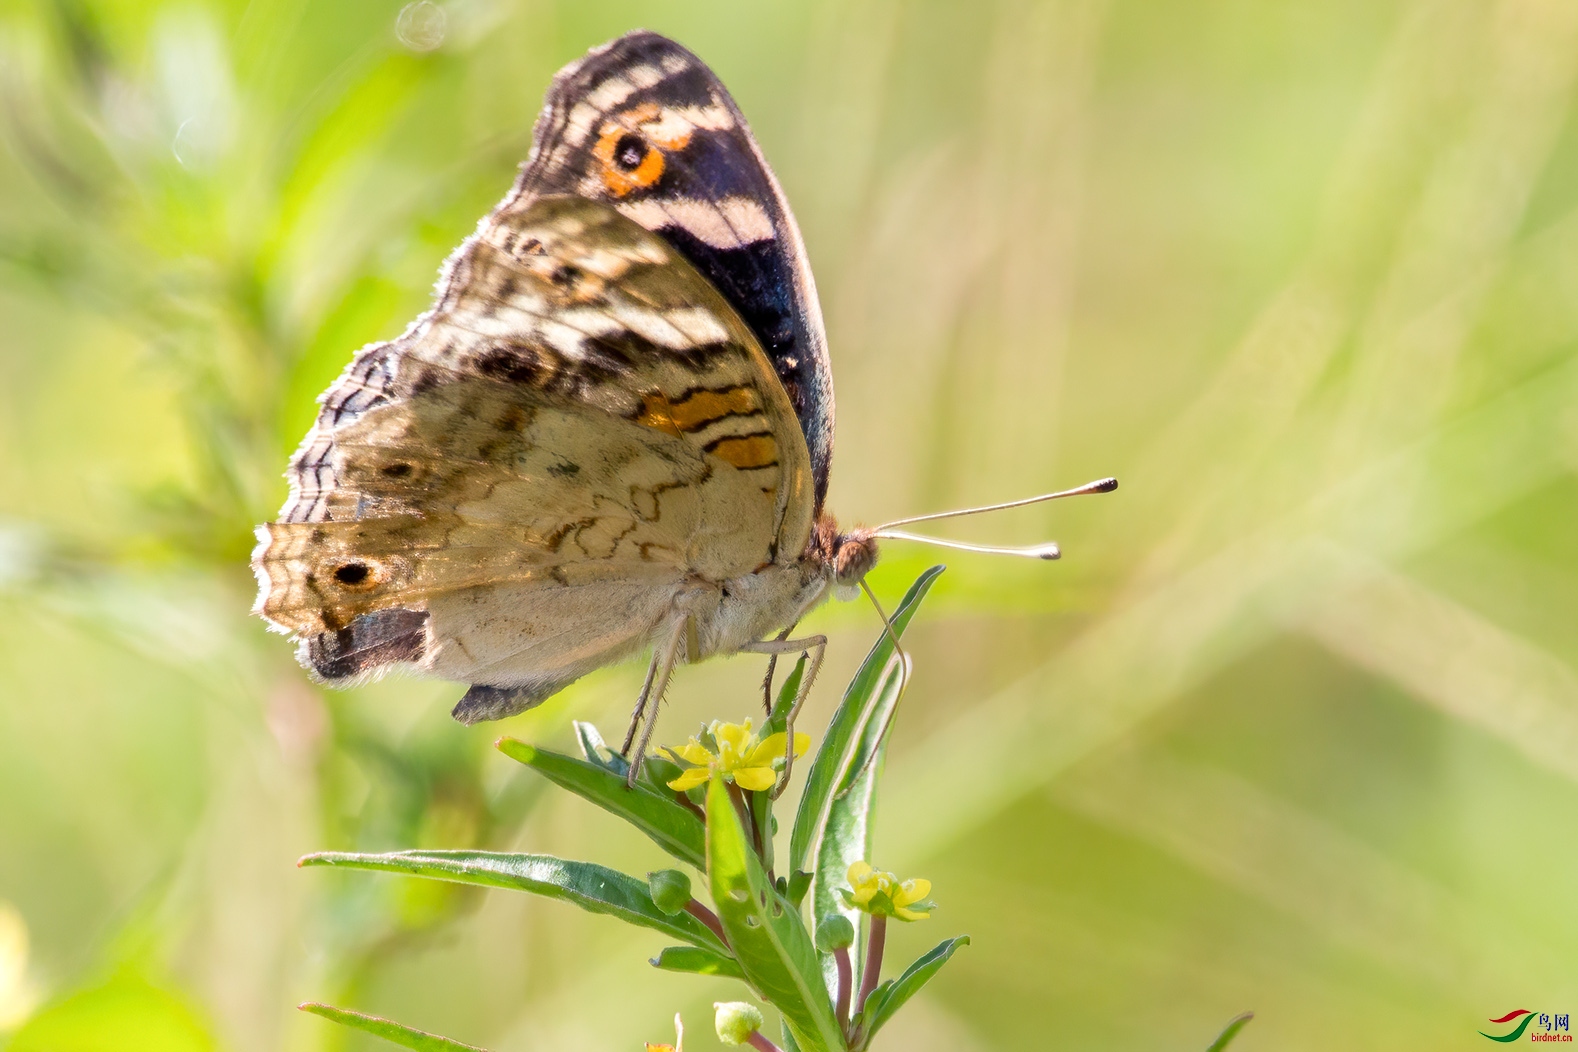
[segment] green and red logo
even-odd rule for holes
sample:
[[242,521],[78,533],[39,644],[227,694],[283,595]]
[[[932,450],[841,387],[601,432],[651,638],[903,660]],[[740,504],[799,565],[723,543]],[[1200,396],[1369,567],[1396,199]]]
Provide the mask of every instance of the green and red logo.
[[1480,1031],[1481,1035],[1493,1041],[1508,1043],[1520,1040],[1533,1024],[1537,1028],[1529,1035],[1528,1040],[1535,1042],[1572,1042],[1569,1024],[1570,1017],[1568,1013],[1535,1013],[1526,1009],[1518,1009],[1489,1021],[1493,1024],[1502,1025],[1516,1022],[1515,1026],[1505,1034],[1493,1034]]

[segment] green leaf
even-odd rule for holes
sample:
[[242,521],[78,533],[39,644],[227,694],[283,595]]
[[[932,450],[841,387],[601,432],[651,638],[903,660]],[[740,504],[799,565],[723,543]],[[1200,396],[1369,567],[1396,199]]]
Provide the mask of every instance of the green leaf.
[[28,1017],[2,1046],[9,1052],[82,1052],[119,1049],[155,1049],[159,1052],[214,1052],[221,1044],[211,1032],[202,1012],[181,995],[144,975],[135,960],[121,963],[104,982],[65,992]]
[[631,788],[626,785],[624,775],[611,768],[541,749],[507,736],[497,743],[497,748],[506,755],[530,767],[551,781],[631,823],[676,858],[699,869],[705,865],[705,828],[700,818],[672,797],[665,797],[642,785]]
[[[862,914],[844,902],[836,892],[846,884],[848,868],[856,861],[871,858],[873,837],[872,822],[880,770],[875,764],[860,770],[851,784],[835,797],[829,810],[819,843],[813,884],[812,917],[842,915],[853,925],[859,936],[848,949],[853,975],[863,975],[866,935],[861,923]],[[836,998],[837,980],[836,965],[831,955],[823,958],[823,982]]]
[[377,854],[324,852],[303,857],[299,866],[330,866],[399,873],[461,883],[525,891],[573,903],[590,912],[614,916],[636,925],[651,928],[692,944],[727,953],[727,948],[709,928],[687,912],[668,917],[652,902],[646,881],[600,865],[542,855],[494,853],[464,850],[417,850]]
[[299,1010],[311,1013],[341,1024],[373,1035],[400,1046],[420,1052],[487,1052],[481,1048],[419,1030],[379,1017],[312,1002],[298,1005]]
[[[869,762],[866,737],[868,726],[876,725],[878,738],[889,723],[896,696],[898,669],[888,631],[884,629],[847,689],[827,729],[826,735],[811,766],[791,835],[789,869],[810,871],[807,861],[811,858],[836,792],[853,780],[854,769],[863,758]],[[944,568],[938,565],[927,570],[914,582],[892,616],[893,634],[901,635],[930,587]],[[895,685],[892,690],[883,689],[890,682]]]
[[721,922],[736,958],[755,992],[778,1009],[804,1052],[838,1052],[845,1044],[822,979],[819,957],[797,911],[779,896],[759,864],[723,779],[714,775],[707,788],[707,860],[712,896]]
[[[638,787],[643,787],[666,801],[675,799],[675,791],[668,788],[667,783],[679,777],[684,768],[667,757],[657,754],[650,754],[644,758],[638,780]],[[699,822],[700,818],[692,812],[686,812],[692,814]]]
[[790,874],[786,881],[785,897],[798,909],[803,901],[811,883],[812,873],[796,870]]
[[745,975],[736,961],[707,950],[690,946],[671,946],[663,949],[658,956],[650,961],[653,966],[665,970],[706,975],[718,975],[745,980]]
[[[884,629],[847,690],[812,766],[791,837],[790,869],[805,869],[806,851],[814,850],[812,916],[841,913],[861,931],[861,914],[844,904],[836,894],[853,862],[873,858],[873,822],[886,737],[892,726],[903,678],[889,633]],[[915,581],[893,615],[893,633],[901,635],[943,567],[932,567]],[[854,975],[861,975],[865,954],[865,934],[849,950]],[[823,957],[824,985],[836,995],[837,974],[832,957]]]
[[855,1047],[864,1048],[883,1025],[937,973],[958,948],[970,944],[969,936],[960,936],[944,942],[913,962],[897,980],[884,982],[874,990],[854,1023],[858,1037]]
[[755,828],[755,840],[762,845],[760,861],[763,868],[770,871],[774,866],[774,818],[772,814],[773,801],[769,791],[745,792],[745,797],[748,802],[751,820]]
[[623,756],[608,747],[595,725],[588,722],[574,721],[573,727],[584,758],[587,762],[607,769],[623,777],[627,774],[629,765]]
[[1229,1022],[1215,1041],[1208,1047],[1207,1052],[1223,1052],[1242,1029],[1253,1019],[1254,1015],[1253,1011],[1246,1011],[1235,1017]]
[[799,690],[807,662],[805,655],[801,655],[794,667],[781,685],[779,693],[761,733],[763,738],[775,733],[786,730],[787,715]]

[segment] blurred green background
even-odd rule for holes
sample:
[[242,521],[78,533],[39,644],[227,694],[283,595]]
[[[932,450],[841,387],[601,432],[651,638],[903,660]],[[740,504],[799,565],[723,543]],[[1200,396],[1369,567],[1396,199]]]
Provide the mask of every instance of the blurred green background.
[[[1578,480],[1578,6],[1567,0],[1102,0],[651,4],[466,0],[430,3],[7,1],[0,13],[0,1029],[12,1052],[370,1049],[294,1003],[333,1000],[498,1050],[637,1049],[686,1015],[692,1049],[714,1048],[709,1004],[738,990],[649,968],[661,940],[558,904],[384,877],[293,869],[309,849],[483,845],[593,858],[638,873],[663,863],[657,848],[491,750],[501,732],[566,748],[573,717],[621,728],[641,670],[611,669],[507,724],[462,729],[447,718],[457,687],[402,679],[343,693],[317,690],[248,610],[250,529],[281,504],[283,463],[312,419],[314,399],[363,342],[394,336],[427,302],[439,262],[508,187],[551,73],[590,46],[641,25],[676,36],[714,66],[748,115],[800,218],[826,311],[841,410],[831,508],[867,522],[1119,475],[1118,493],[957,524],[956,536],[1008,543],[1062,541],[1060,565],[959,555],[912,632],[919,667],[890,756],[877,864],[934,880],[937,915],[893,934],[895,961],[958,931],[975,940],[877,1043],[885,1049],[1199,1049],[1238,1010],[1259,1013],[1236,1048],[1482,1048],[1490,1016],[1578,1008]],[[701,719],[751,713],[761,661],[744,657],[681,671],[659,738],[679,740]],[[834,643],[807,728],[814,731],[879,628],[870,608],[849,603],[816,616]],[[932,554],[893,543],[872,580],[890,602]]]

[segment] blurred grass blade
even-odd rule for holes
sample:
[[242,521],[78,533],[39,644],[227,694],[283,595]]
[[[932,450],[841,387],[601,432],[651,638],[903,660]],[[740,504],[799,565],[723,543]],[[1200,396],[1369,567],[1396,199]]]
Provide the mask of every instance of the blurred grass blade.
[[590,912],[611,915],[636,925],[651,928],[694,945],[727,953],[727,949],[710,929],[686,912],[668,917],[653,904],[647,882],[603,866],[542,855],[493,853],[467,850],[437,851],[414,850],[379,854],[325,852],[303,856],[299,866],[329,866],[405,874],[440,880],[529,892],[573,903]]
[[945,941],[912,963],[897,980],[883,983],[874,991],[856,1021],[857,1040],[853,1043],[856,1048],[864,1048],[887,1021],[912,997],[932,979],[957,949],[970,943],[969,936],[960,936]]
[[[869,724],[881,729],[888,722],[896,699],[899,668],[894,660],[893,643],[885,629],[846,689],[845,695],[828,726],[826,736],[813,761],[792,829],[789,870],[809,870],[807,864],[826,820],[835,793],[852,781],[852,769],[873,756],[865,733]],[[893,635],[901,635],[943,567],[937,565],[923,572],[912,585],[892,616]],[[893,690],[882,689],[891,682]]]
[[699,869],[705,865],[705,828],[697,815],[673,799],[664,797],[641,785],[632,789],[625,784],[624,775],[611,768],[540,749],[507,736],[497,743],[497,748],[506,755],[528,766],[553,782],[634,825],[675,858]]
[[1253,1011],[1247,1011],[1235,1017],[1227,1025],[1215,1041],[1208,1047],[1207,1052],[1223,1052],[1240,1032],[1254,1016]]
[[688,946],[671,946],[663,949],[656,958],[649,960],[654,967],[664,970],[705,975],[718,975],[745,980],[745,975],[735,960],[698,947]]
[[707,791],[707,868],[714,905],[738,961],[754,991],[780,1011],[804,1052],[838,1052],[845,1043],[822,980],[820,959],[799,914],[781,899],[758,863],[725,782],[715,774]]
[[299,1009],[381,1038],[394,1044],[421,1052],[488,1052],[481,1048],[422,1031],[379,1017],[313,1002],[299,1004]]

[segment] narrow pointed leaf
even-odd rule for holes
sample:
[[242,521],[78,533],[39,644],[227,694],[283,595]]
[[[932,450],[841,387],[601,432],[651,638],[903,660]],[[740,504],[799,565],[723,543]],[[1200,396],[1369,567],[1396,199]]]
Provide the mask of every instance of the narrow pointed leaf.
[[715,775],[707,787],[707,840],[708,872],[714,904],[737,961],[754,991],[779,1010],[803,1052],[836,1052],[844,1048],[843,1038],[821,978],[819,957],[798,913],[772,887],[758,861],[722,778]]
[[481,1048],[419,1030],[379,1017],[318,1003],[310,1002],[299,1005],[299,1009],[381,1038],[394,1044],[420,1052],[487,1052]]
[[860,1047],[864,1047],[884,1024],[939,971],[956,950],[970,943],[969,936],[960,936],[944,942],[913,962],[897,980],[884,983],[873,992],[856,1023]]
[[735,960],[701,948],[692,946],[671,946],[663,949],[658,956],[650,961],[653,966],[663,970],[708,975],[718,975],[745,980],[745,974]]
[[626,786],[624,775],[609,767],[538,748],[507,736],[497,743],[497,748],[506,755],[528,766],[553,782],[634,825],[677,859],[699,869],[705,865],[705,828],[698,815],[676,801],[640,784],[633,788]]
[[1235,1017],[1230,1021],[1218,1037],[1208,1048],[1206,1052],[1223,1052],[1240,1032],[1254,1016],[1253,1011],[1247,1011]]
[[623,777],[628,771],[628,762],[620,755],[609,748],[606,744],[597,728],[589,722],[573,721],[573,727],[584,758],[587,762],[607,769]]
[[[791,839],[790,869],[810,868],[813,874],[812,917],[842,914],[861,932],[860,915],[843,903],[836,890],[844,884],[851,863],[873,858],[873,821],[886,738],[893,725],[903,678],[890,636],[885,629],[848,688],[832,720],[807,782]],[[942,569],[934,566],[915,581],[893,615],[894,634],[901,634]],[[865,934],[849,950],[854,975],[862,974],[865,956]],[[824,985],[836,997],[837,973],[831,956],[823,958]]]
[[[810,861],[834,796],[842,784],[851,780],[851,769],[864,754],[866,728],[872,724],[881,729],[889,723],[897,692],[880,689],[889,682],[896,683],[899,669],[888,632],[884,629],[847,689],[843,699],[828,726],[826,735],[811,765],[791,835],[789,869],[811,871]],[[937,566],[928,569],[914,582],[892,616],[893,633],[900,636],[943,567]]]
[[[876,764],[857,770],[854,781],[835,797],[829,809],[818,846],[814,877],[811,915],[817,919],[838,913],[847,918],[859,935],[848,949],[853,976],[863,975],[867,937],[860,912],[845,904],[836,890],[847,885],[847,873],[853,862],[872,859],[873,821],[880,768]],[[823,981],[832,996],[837,997],[837,967],[832,955],[823,955]]]
[[762,737],[766,737],[774,733],[786,730],[787,715],[799,690],[807,662],[803,654],[796,662],[792,670],[781,685],[777,699],[763,728]]
[[687,912],[668,917],[652,902],[647,882],[607,867],[543,855],[494,853],[474,851],[428,851],[416,850],[380,854],[322,853],[305,856],[298,864],[304,866],[328,866],[397,873],[482,886],[526,891],[575,904],[590,912],[611,915],[639,926],[648,927],[697,946],[727,953],[727,949],[712,931]]

